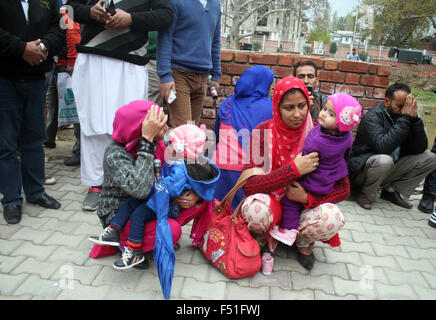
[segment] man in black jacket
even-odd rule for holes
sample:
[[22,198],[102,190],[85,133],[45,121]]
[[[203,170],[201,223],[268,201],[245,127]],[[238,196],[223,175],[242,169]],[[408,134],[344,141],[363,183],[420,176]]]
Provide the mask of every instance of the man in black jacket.
[[106,148],[112,140],[113,119],[118,108],[134,100],[147,100],[148,92],[148,75],[146,65],[149,59],[147,51],[149,31],[157,31],[167,29],[173,22],[173,13],[170,0],[124,0],[114,1],[94,0],[69,0],[66,5],[71,5],[74,11],[74,20],[83,25],[81,42],[77,47],[78,55],[73,73],[72,84],[81,130],[80,142],[81,146],[81,183],[90,187],[82,205],[83,210],[93,211],[97,209],[104,175],[103,168],[103,156]]
[[404,208],[409,209],[413,206],[406,200],[413,192],[416,186],[431,172],[436,169],[436,155],[427,151],[428,142],[423,123],[417,114],[417,103],[408,85],[400,83],[395,83],[386,90],[384,102],[376,106],[366,114],[359,125],[349,164],[349,174],[351,182],[354,187],[361,187],[361,193],[357,201],[362,208],[370,210],[378,195],[378,189],[382,188],[380,197]]
[[6,222],[12,224],[19,223],[21,219],[23,199],[20,193],[23,187],[27,201],[47,208],[56,209],[60,207],[60,203],[46,194],[44,188],[45,173],[43,144],[46,140],[46,133],[44,121],[45,95],[45,73],[53,67],[53,58],[61,49],[65,40],[65,30],[61,30],[59,24],[60,17],[58,0],[1,0],[0,5],[0,192],[3,196],[2,200],[3,212]]

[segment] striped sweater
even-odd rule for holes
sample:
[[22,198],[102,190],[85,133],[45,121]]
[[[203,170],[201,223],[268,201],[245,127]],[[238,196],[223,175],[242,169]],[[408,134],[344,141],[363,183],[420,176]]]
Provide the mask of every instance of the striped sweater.
[[84,25],[82,32],[82,41],[77,47],[78,53],[84,53],[95,54],[113,58],[125,61],[139,65],[144,65],[148,62],[149,58],[147,51],[148,41],[148,32],[164,30],[172,25],[173,17],[173,13],[170,0],[114,0],[115,7],[123,10],[131,14],[132,20],[131,26],[125,28],[110,30],[104,29],[104,23],[91,19],[90,14],[90,9],[99,0],[69,0],[67,4],[73,7],[74,13],[74,20]]
[[106,148],[103,165],[104,171],[104,178],[102,190],[99,200],[99,206],[97,214],[104,228],[108,225],[124,202],[131,197],[139,199],[145,199],[151,191],[154,181],[154,171],[153,162],[154,156],[151,152],[155,152],[155,143],[151,147],[151,143],[142,138],[139,143],[138,158],[136,159],[131,153],[127,152],[124,145],[114,141]]

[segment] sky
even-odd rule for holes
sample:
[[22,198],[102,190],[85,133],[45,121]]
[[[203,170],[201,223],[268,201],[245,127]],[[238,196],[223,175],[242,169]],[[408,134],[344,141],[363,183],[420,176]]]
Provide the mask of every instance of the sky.
[[357,0],[329,0],[331,5],[331,12],[332,16],[335,11],[339,12],[338,13],[338,17],[342,16],[346,16],[352,9],[352,8],[356,6],[358,2]]

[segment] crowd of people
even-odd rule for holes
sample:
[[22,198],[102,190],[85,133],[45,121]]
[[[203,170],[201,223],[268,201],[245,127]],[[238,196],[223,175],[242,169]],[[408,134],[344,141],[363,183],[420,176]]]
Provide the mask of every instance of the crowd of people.
[[[395,83],[387,88],[384,100],[365,114],[357,100],[347,94],[324,95],[319,91],[318,65],[309,59],[295,64],[294,74],[279,80],[269,93],[274,80],[274,72],[263,66],[253,66],[244,72],[235,85],[235,92],[219,105],[214,132],[215,151],[204,158],[204,147],[208,139],[198,126],[208,88],[218,90],[221,75],[220,36],[221,9],[219,0],[171,0],[117,1],[113,10],[106,6],[106,0],[48,0],[38,8],[32,1],[22,0],[11,5],[5,2],[0,3],[0,129],[0,190],[5,221],[10,224],[19,223],[22,215],[23,191],[27,202],[58,210],[62,205],[45,192],[44,147],[54,147],[58,123],[57,79],[60,73],[68,73],[71,77],[78,118],[75,128],[76,143],[65,165],[80,165],[81,183],[90,187],[81,207],[85,210],[96,211],[103,229],[102,234],[88,238],[96,244],[90,254],[94,258],[115,253],[120,245],[125,247],[122,257],[113,267],[120,270],[149,265],[143,253],[152,250],[155,242],[156,215],[148,204],[156,178],[155,159],[164,162],[163,174],[172,188],[168,216],[174,244],[180,239],[182,226],[193,220],[190,236],[194,246],[198,246],[211,219],[214,198],[221,200],[235,184],[243,171],[257,166],[265,173],[251,177],[235,197],[231,208],[241,204],[241,213],[249,231],[262,248],[262,271],[266,276],[273,271],[274,252],[279,242],[296,247],[298,260],[305,269],[311,270],[315,262],[312,246],[318,240],[335,247],[340,245],[339,231],[345,225],[345,218],[337,204],[356,192],[358,206],[370,211],[379,197],[405,209],[413,208],[408,199],[418,185],[425,180],[423,194],[418,209],[431,215],[429,225],[436,228],[436,138],[431,151],[427,151],[428,140],[415,98],[407,84]],[[60,9],[65,4],[75,12],[73,22],[65,10],[61,16]],[[43,119],[47,101],[48,117]],[[60,28],[61,18],[67,27]],[[359,60],[354,50],[352,59]],[[355,128],[355,139],[350,131]]]

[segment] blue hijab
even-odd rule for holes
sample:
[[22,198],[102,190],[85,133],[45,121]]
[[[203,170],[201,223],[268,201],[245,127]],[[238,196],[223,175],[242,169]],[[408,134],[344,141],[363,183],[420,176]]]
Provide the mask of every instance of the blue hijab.
[[[248,129],[244,132],[248,134],[248,139],[244,139],[245,141],[249,141],[249,137],[253,129],[259,124],[272,118],[272,101],[269,97],[269,90],[274,78],[274,72],[268,68],[263,66],[258,65],[250,68],[245,71],[237,82],[235,88],[235,94],[224,100],[220,106],[218,115],[220,119],[224,124],[232,126],[238,132],[243,133],[242,129]],[[242,147],[247,151],[247,147],[243,144],[243,137],[239,135],[238,139]]]

